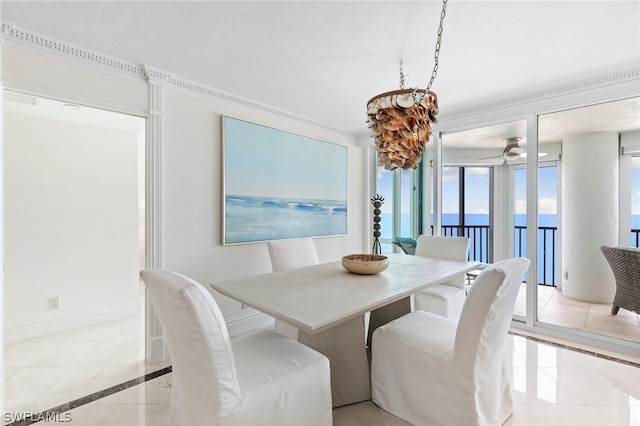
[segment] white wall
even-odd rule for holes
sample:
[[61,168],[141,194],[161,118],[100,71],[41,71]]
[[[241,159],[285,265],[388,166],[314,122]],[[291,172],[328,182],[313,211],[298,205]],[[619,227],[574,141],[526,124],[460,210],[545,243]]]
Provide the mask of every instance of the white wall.
[[[5,192],[5,326],[8,331],[7,341],[21,340],[39,334],[30,329],[57,320],[61,329],[82,325],[83,318],[106,315],[111,319],[138,312],[140,305],[138,278],[138,142],[135,134],[83,126],[26,115],[4,114]],[[48,298],[59,297],[60,307],[56,310],[48,310]],[[65,318],[70,324],[63,325]]]
[[[221,146],[220,115],[225,114],[311,137],[348,146],[348,235],[314,239],[321,261],[337,260],[344,254],[366,251],[365,234],[370,227],[363,219],[366,213],[368,194],[363,195],[364,181],[365,150],[356,147],[355,141],[308,124],[195,93],[167,87],[162,90],[161,125],[161,238],[162,266],[190,276],[205,284],[218,280],[269,272],[270,266],[266,244],[262,243],[227,246],[221,246],[221,171],[220,154]],[[7,88],[26,91],[127,112],[149,114],[149,91],[146,82],[117,76],[35,54],[21,49],[2,46],[3,76]],[[216,294],[216,299],[228,321],[246,316],[250,309],[242,309],[239,303]]]
[[[349,234],[345,236],[314,238],[321,262],[337,260],[345,254],[363,251],[363,239],[361,228],[362,209],[360,205],[363,161],[360,148],[356,148],[352,141],[311,128],[205,100],[170,90],[165,90],[163,98],[163,224],[165,231],[163,252],[166,268],[188,272],[191,276],[204,284],[226,279],[271,272],[270,261],[265,243],[245,244],[233,246],[221,246],[222,197],[221,164],[222,143],[221,126],[221,114],[228,115],[323,140],[348,146],[348,226]],[[241,315],[240,304],[216,293],[216,298],[225,316]]]

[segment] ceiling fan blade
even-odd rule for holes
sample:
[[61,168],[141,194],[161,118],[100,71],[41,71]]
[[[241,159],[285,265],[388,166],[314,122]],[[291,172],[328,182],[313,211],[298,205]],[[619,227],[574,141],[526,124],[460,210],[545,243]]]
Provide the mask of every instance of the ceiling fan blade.
[[486,160],[500,158],[504,158],[504,155],[502,154],[498,155],[489,157],[479,158],[476,160]]

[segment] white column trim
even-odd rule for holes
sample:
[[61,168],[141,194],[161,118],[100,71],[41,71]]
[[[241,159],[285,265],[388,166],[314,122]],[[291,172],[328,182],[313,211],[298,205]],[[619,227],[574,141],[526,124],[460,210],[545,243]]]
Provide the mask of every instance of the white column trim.
[[527,203],[526,216],[527,232],[526,253],[531,262],[527,275],[526,300],[526,324],[532,327],[537,320],[537,288],[538,278],[537,274],[538,254],[538,157],[538,115],[532,114],[527,117],[527,144],[526,148],[527,154],[527,192],[526,197]]
[[[5,299],[4,270],[4,213],[4,161],[3,157],[4,149],[4,131],[0,131],[0,136],[0,412],[4,413],[5,403],[4,404],[5,388],[5,358],[4,354],[5,340],[4,331],[5,327],[4,314]],[[4,109],[4,89],[2,79],[0,79],[0,129],[4,129],[3,125]]]
[[[443,155],[442,150],[442,132],[433,132],[433,180],[432,184],[434,184],[433,204],[433,219],[434,235],[438,236],[442,234],[442,177],[443,173],[442,162]],[[427,233],[426,226],[422,233]]]
[[[161,176],[162,120],[162,98],[163,82],[153,70],[145,70],[148,79],[149,89],[149,110],[146,127],[145,170],[145,207],[146,217],[145,224],[146,267],[163,267],[161,238],[162,234]],[[168,354],[165,348],[161,324],[156,316],[148,294],[148,289],[145,288],[145,350],[147,362],[151,363],[160,362],[168,358]]]

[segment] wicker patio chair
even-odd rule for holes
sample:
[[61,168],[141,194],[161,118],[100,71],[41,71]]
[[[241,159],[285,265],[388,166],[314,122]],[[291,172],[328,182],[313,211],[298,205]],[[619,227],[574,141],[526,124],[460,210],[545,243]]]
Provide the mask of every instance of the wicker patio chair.
[[611,312],[612,315],[616,315],[620,307],[640,314],[640,249],[631,247],[612,247],[602,246],[601,249],[613,272],[616,283],[616,291]]

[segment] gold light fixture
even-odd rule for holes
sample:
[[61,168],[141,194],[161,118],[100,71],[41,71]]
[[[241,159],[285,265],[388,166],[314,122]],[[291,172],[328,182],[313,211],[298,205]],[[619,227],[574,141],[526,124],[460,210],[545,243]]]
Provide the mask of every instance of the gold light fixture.
[[431,135],[431,125],[437,123],[438,104],[436,94],[430,90],[437,73],[443,23],[446,12],[447,0],[443,0],[443,5],[441,13],[434,56],[434,66],[430,81],[425,89],[411,88],[405,90],[404,85],[403,61],[400,61],[400,89],[383,93],[374,97],[367,102],[367,123],[374,141],[376,149],[379,154],[379,163],[389,170],[393,170],[397,168],[408,169],[413,169],[417,167]]

